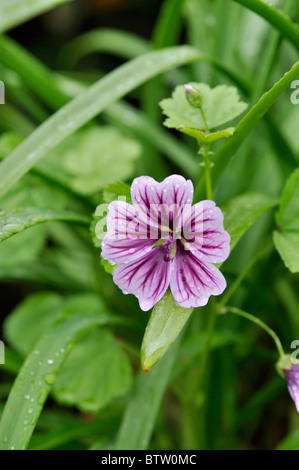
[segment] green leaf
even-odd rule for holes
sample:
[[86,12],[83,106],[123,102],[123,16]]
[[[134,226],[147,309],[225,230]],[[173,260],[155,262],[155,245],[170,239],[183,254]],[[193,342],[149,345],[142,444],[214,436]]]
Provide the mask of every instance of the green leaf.
[[56,293],[46,292],[42,292],[36,294],[30,295],[14,309],[6,319],[4,323],[4,331],[5,337],[12,346],[18,351],[24,355],[30,352],[43,333],[49,330],[55,322],[62,319],[63,315],[62,310],[62,297]]
[[[130,385],[131,379],[130,365],[126,357],[109,332],[95,330],[80,339],[60,371],[52,393],[58,402],[69,405],[75,405],[83,411],[96,412],[115,397],[124,394]],[[48,292],[41,292],[27,297],[7,318],[4,325],[5,337],[18,351],[25,355],[30,352],[40,338],[56,324],[71,316],[78,314],[95,313],[107,323],[108,319],[112,322],[114,317],[107,311],[98,297],[92,294],[82,294],[70,297],[65,301],[60,295]]]
[[122,421],[115,448],[117,450],[143,450],[147,449],[154,427],[162,400],[173,370],[174,364],[176,363],[180,340],[178,339],[168,352],[156,366],[156,367],[147,374],[140,372],[136,380]]
[[34,227],[21,233],[16,234],[4,243],[0,243],[0,271],[15,266],[19,268],[29,262],[36,260],[40,255],[44,247],[46,238],[45,227],[40,226],[38,227]]
[[170,290],[168,290],[160,301],[155,305],[145,331],[141,348],[141,363],[144,370],[147,371],[151,369],[161,358],[166,352],[175,340],[185,325],[194,309],[192,308],[184,308],[177,305]]
[[53,395],[59,403],[71,406],[75,405],[83,411],[96,413],[114,398],[125,394],[131,384],[131,369],[127,357],[115,341],[109,332],[100,330],[89,331],[78,343],[66,360],[61,370],[53,387]]
[[298,249],[299,243],[299,213],[298,209],[299,205],[299,168],[292,173],[285,186],[282,196],[279,209],[276,217],[278,228],[274,233],[274,242],[277,249],[285,264],[290,270],[292,272],[299,272],[299,253]]
[[222,208],[224,216],[224,228],[227,230],[231,237],[231,250],[234,248],[240,239],[254,222],[264,213],[268,210],[274,207],[278,202],[272,197],[262,193],[246,193],[232,200]]
[[66,3],[72,0],[17,0],[13,2],[9,1],[2,0],[0,3],[0,33],[4,32],[15,27],[24,22],[61,4]]
[[228,128],[224,130],[214,132],[206,134],[202,131],[188,128],[183,128],[185,129],[180,129],[181,131],[182,132],[195,138],[201,146],[202,145],[211,144],[211,143],[221,139],[224,138],[230,137],[233,133],[234,132],[234,128]]
[[116,269],[117,265],[111,265],[108,261],[101,257],[101,264],[106,272],[109,274],[113,275],[114,270]]
[[109,204],[109,203],[118,199],[118,197],[124,197],[126,198],[126,202],[130,204],[132,203],[131,196],[130,186],[128,184],[121,182],[115,182],[117,183],[112,183],[105,187],[103,194],[104,201]]
[[54,382],[57,374],[65,359],[77,340],[92,327],[105,323],[108,319],[95,314],[84,314],[80,313],[75,315],[54,327],[37,343],[35,348],[28,356],[18,375],[8,398],[0,423],[0,450],[7,450],[12,449],[21,450],[26,448],[47,397]]
[[[126,184],[121,182],[116,182],[118,183],[111,184],[106,187],[103,193],[103,198],[105,202],[101,204],[97,207],[94,215],[94,219],[91,225],[91,230],[93,242],[96,247],[100,247],[106,232],[106,218],[107,216],[109,203],[113,201],[118,200],[118,198],[122,198],[126,203],[132,204],[130,186]],[[105,268],[106,264],[103,264]]]
[[[134,59],[118,68],[81,93],[52,116],[38,128],[9,155],[0,165],[1,178],[0,183],[0,198],[26,173],[50,151],[57,146],[66,138],[110,105],[151,78],[172,68],[200,59],[204,56],[195,49],[185,46],[181,46],[148,53]],[[46,87],[42,94],[45,95],[45,89],[49,95]]]
[[135,160],[141,156],[142,148],[139,143],[134,140],[123,136],[116,128],[109,126],[95,127],[79,131],[64,142],[46,159],[53,164],[53,158],[58,168],[62,166],[62,172],[65,173],[64,177],[72,188],[79,193],[85,195],[90,195],[103,188],[110,183],[122,179],[127,179],[133,173]]
[[[239,101],[239,96],[236,88],[231,86],[222,85],[212,88],[203,83],[190,83],[201,95],[202,107],[208,126],[209,130],[213,129],[222,125],[231,120],[243,112],[248,107],[246,103]],[[190,135],[192,129],[207,131],[205,123],[200,109],[194,107],[187,101],[185,89],[183,85],[178,85],[171,96],[173,97],[161,101],[160,105],[167,118],[164,123],[166,127],[178,129]]]
[[[86,312],[92,313],[96,313],[104,318],[113,317],[105,308],[100,298],[93,294],[80,294],[64,299],[61,295],[50,292],[41,292],[27,296],[10,314],[6,319],[4,323],[4,330],[5,336],[11,345],[18,351],[25,355],[30,352],[42,335],[52,327],[56,323],[65,319],[69,316],[78,313],[82,314]],[[26,335],[23,334],[26,329]]]
[[290,271],[294,273],[299,272],[299,255],[298,251],[299,241],[299,232],[295,233],[291,233],[289,230],[283,233],[280,233],[276,231],[273,235],[274,242],[275,246],[286,266]]
[[66,212],[56,212],[49,209],[41,209],[30,207],[25,208],[18,208],[10,212],[0,211],[0,243],[18,233],[22,232],[27,229],[38,224],[44,223],[48,221],[63,221],[72,222],[89,226],[89,219],[79,214],[74,214]]

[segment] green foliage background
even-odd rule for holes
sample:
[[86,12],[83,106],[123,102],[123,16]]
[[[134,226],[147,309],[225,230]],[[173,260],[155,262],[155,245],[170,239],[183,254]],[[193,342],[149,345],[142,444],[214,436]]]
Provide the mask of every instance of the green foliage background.
[[[175,172],[193,180],[197,200],[205,199],[204,169],[191,131],[194,121],[182,120],[187,102],[179,90],[175,107],[169,99],[178,85],[196,81],[209,94],[231,91],[220,112],[211,97],[211,129],[235,116],[222,139],[213,144],[212,164],[213,199],[224,210],[225,226],[232,238],[232,253],[221,269],[228,280],[228,289],[217,302],[237,306],[261,319],[277,332],[287,353],[292,353],[291,343],[299,338],[299,247],[298,106],[291,103],[292,82],[299,77],[299,6],[297,0],[181,0],[114,2],[117,9],[110,16],[94,1],[94,12],[88,2],[65,0],[0,0],[0,78],[5,85],[5,104],[0,106],[0,245],[1,337],[5,344],[5,364],[0,364],[0,449],[299,449],[299,419],[283,378],[274,369],[278,357],[272,341],[257,326],[228,313],[214,317],[215,301],[186,314],[181,335],[147,375],[140,368],[140,349],[149,314],[141,311],[134,296],[124,296],[111,279],[111,267],[101,260],[99,243],[95,237],[95,211],[98,204],[111,202],[116,196],[128,194],[128,185],[137,175],[149,175],[160,181]],[[227,109],[237,95],[248,105]],[[168,116],[166,127],[183,128],[183,133],[163,127],[164,117],[159,102]],[[205,136],[197,134],[200,143]]]

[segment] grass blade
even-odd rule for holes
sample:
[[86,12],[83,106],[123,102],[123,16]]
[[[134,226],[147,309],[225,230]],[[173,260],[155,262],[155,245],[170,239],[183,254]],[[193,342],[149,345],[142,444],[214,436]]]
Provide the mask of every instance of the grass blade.
[[49,209],[45,209],[31,208],[27,207],[27,208],[18,209],[8,212],[0,211],[0,243],[14,235],[23,231],[33,226],[50,221],[60,221],[71,222],[86,226],[87,228],[90,224],[90,219],[79,214],[73,214],[70,212],[60,212]]
[[5,1],[7,0],[2,0],[0,6],[0,34],[10,29],[15,27],[20,24],[59,5],[72,1],[73,0],[13,0]]
[[298,49],[299,47],[299,28],[290,20],[284,15],[264,1],[258,0],[231,0],[237,3],[244,6],[250,10],[256,13],[267,21],[273,26],[280,31],[283,36],[287,39]]
[[114,70],[78,96],[52,116],[34,132],[3,161],[0,165],[1,180],[0,185],[0,198],[4,195],[10,188],[17,181],[27,172],[44,156],[66,138],[113,103],[149,79],[174,67],[201,59],[202,55],[198,50],[185,46],[181,46],[148,53],[140,57],[134,59]]
[[124,31],[114,29],[102,28],[90,31],[77,37],[65,46],[61,51],[58,59],[59,63],[63,65],[64,68],[73,66],[83,57],[92,53],[107,53],[116,55],[126,59],[130,59],[147,52],[151,49],[150,43],[137,35]]
[[[214,155],[213,159],[215,166],[213,170],[213,181],[216,182],[219,178],[231,159],[249,134],[256,126],[275,102],[297,77],[299,73],[299,60],[293,66],[270,90],[263,95],[260,99],[250,110],[238,124],[235,129],[234,134],[229,138],[226,141]],[[204,185],[204,178],[202,178],[196,192],[196,196],[199,197],[199,194],[203,191]],[[295,167],[295,161],[293,161],[294,169]]]
[[176,361],[179,347],[179,339],[171,348],[158,364],[147,374],[140,372],[136,380],[135,387],[131,394],[131,399],[128,403],[120,429],[115,448],[118,450],[143,450],[147,449],[153,430],[159,409],[168,383],[170,379],[173,367]]

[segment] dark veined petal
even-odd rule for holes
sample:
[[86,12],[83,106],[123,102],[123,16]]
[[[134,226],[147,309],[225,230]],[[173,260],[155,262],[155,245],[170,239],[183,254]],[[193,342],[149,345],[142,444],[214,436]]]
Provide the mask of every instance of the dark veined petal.
[[224,230],[223,223],[223,212],[216,206],[214,201],[204,200],[194,205],[189,213],[184,217],[183,236],[187,242],[186,246],[192,252],[195,257],[204,262],[213,263],[219,263],[226,260],[230,251],[230,235]]
[[162,245],[153,249],[143,257],[132,263],[126,264],[122,264],[115,269],[113,276],[113,280],[122,290],[124,294],[132,293],[138,298],[141,309],[146,311],[152,308],[162,297],[165,293],[169,285],[172,267],[169,248]]
[[195,257],[190,250],[185,250],[182,243],[178,240],[177,245],[177,251],[173,263],[173,267],[170,285],[172,293],[176,302],[183,307],[187,308],[203,306],[207,304],[210,295],[220,295],[226,287],[226,280],[220,271],[214,266],[209,263],[205,263]]
[[105,237],[102,242],[102,257],[110,262],[110,264],[118,264],[132,262],[140,258],[152,249],[156,242],[155,240],[142,240],[136,239],[116,240],[110,239]]
[[290,370],[286,370],[284,371],[288,384],[288,386],[289,392],[292,398],[295,403],[298,413],[299,413],[299,365],[293,364],[292,363],[292,367]]
[[154,229],[160,227],[169,227],[174,230],[179,223],[175,222],[179,219],[183,207],[187,204],[191,207],[193,196],[193,185],[191,181],[186,179],[179,175],[171,175],[165,179],[160,183],[156,182],[153,178],[146,176],[139,177],[134,180],[131,187],[131,194],[133,203],[139,206],[144,213],[148,218],[148,223],[153,232],[153,236],[161,237]]
[[112,264],[116,264],[132,262],[141,257],[155,245],[156,241],[149,238],[147,223],[141,210],[123,201],[114,201],[108,207],[109,211],[107,217],[107,233],[102,242],[102,256]]
[[140,205],[145,205],[148,209],[151,204],[191,204],[193,199],[193,186],[192,182],[179,175],[171,175],[163,180],[161,183],[156,182],[153,178],[146,176],[142,176],[134,179],[131,188],[131,195],[133,203],[136,203]]
[[120,240],[129,238],[133,239],[141,239],[145,240],[149,238],[147,220],[143,213],[138,206],[129,204],[123,201],[113,201],[108,205],[107,223],[107,237],[110,239]]

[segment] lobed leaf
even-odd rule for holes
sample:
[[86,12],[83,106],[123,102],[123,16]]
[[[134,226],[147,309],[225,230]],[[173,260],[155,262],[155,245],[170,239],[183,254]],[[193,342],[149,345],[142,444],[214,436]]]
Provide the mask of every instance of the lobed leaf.
[[[131,382],[131,369],[127,358],[109,332],[101,330],[94,330],[81,338],[64,363],[58,375],[56,383],[53,387],[53,393],[57,401],[70,406],[76,405],[80,409],[87,412],[96,412],[112,400],[115,396],[119,396],[126,392]],[[88,312],[96,314],[103,319],[103,323],[113,322],[115,317],[106,310],[100,298],[93,294],[83,294],[72,296],[65,300],[60,295],[50,292],[43,292],[27,296],[7,318],[4,324],[5,335],[9,342],[17,350],[24,355],[28,354],[42,336],[56,324],[79,313],[83,316]],[[30,329],[26,328],[30,324]]]
[[184,131],[194,129],[203,131],[209,134],[209,131],[222,125],[231,120],[243,112],[246,108],[247,104],[239,100],[239,96],[236,88],[232,86],[220,85],[213,88],[203,83],[189,83],[201,94],[202,107],[208,126],[208,131],[199,108],[192,107],[187,100],[184,85],[177,86],[173,93],[171,98],[165,99],[161,101],[160,105],[167,118],[164,123],[166,127],[178,129]]
[[47,397],[54,382],[57,374],[68,354],[78,339],[91,328],[97,325],[106,323],[107,319],[95,314],[76,314],[55,326],[37,343],[35,348],[28,356],[17,377],[9,396],[0,421],[0,450],[7,450],[13,449],[18,450],[22,450],[26,448],[34,429]]
[[70,406],[76,406],[82,411],[95,413],[110,402],[113,398],[121,396],[127,392],[131,384],[131,369],[130,364],[126,355],[108,331],[96,329],[87,333],[78,343],[66,360],[53,386],[53,394],[58,402]]

